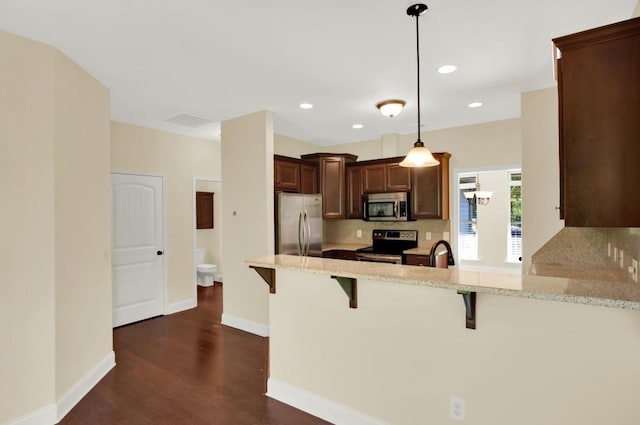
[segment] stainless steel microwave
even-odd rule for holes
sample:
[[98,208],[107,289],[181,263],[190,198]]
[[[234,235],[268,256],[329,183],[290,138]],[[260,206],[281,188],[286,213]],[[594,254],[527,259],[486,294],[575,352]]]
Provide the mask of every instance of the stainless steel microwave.
[[391,193],[374,193],[363,196],[364,203],[363,207],[364,215],[364,220],[371,221],[407,221],[411,220],[410,215],[410,192],[395,192]]

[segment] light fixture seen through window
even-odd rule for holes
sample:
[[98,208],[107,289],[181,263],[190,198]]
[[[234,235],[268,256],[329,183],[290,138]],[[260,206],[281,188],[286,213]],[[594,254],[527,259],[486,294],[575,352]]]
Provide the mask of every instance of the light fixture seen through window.
[[419,55],[420,51],[419,46],[419,16],[423,14],[429,8],[424,4],[414,4],[407,9],[407,15],[412,16],[416,18],[416,35],[417,69],[417,97],[418,119],[418,129],[417,139],[413,147],[408,153],[404,159],[398,165],[405,167],[427,167],[439,165],[439,161],[435,159],[429,150],[425,146],[420,137],[421,122],[420,121],[420,59]]
[[494,192],[488,191],[480,191],[479,173],[476,178],[476,186],[475,191],[467,191],[463,193],[465,197],[470,203],[475,198],[478,205],[487,205],[489,202],[493,193]]
[[376,106],[384,116],[391,117],[399,114],[402,110],[406,103],[405,101],[397,99],[391,99],[378,103]]

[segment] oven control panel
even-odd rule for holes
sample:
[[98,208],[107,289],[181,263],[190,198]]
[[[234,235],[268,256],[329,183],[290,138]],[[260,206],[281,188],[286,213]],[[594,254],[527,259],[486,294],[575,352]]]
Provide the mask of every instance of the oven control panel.
[[418,230],[383,230],[377,229],[373,230],[372,237],[375,240],[387,240],[410,241],[417,241],[418,234]]

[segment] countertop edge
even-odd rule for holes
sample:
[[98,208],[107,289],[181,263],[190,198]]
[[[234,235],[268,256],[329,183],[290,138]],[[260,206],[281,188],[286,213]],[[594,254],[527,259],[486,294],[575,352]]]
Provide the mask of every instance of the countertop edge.
[[[370,273],[360,270],[349,270],[349,266],[353,268],[361,263],[344,260],[323,258],[319,264],[308,264],[314,262],[313,257],[301,257],[282,255],[273,255],[245,260],[245,264],[249,266],[276,269],[286,269],[316,274],[335,275],[349,278],[374,280],[405,285],[413,285],[460,291],[465,291],[523,298],[562,302],[640,311],[640,301],[636,301],[580,295],[518,289],[495,286],[473,285],[450,282],[445,280],[455,278],[453,274],[462,272],[449,269],[440,269],[420,268],[421,278],[402,276],[404,275],[391,272],[412,270],[416,266],[405,266],[385,264],[378,264],[375,269],[379,273]],[[506,279],[511,281],[522,278],[518,276],[496,273],[490,273],[498,279]],[[560,286],[566,279],[557,278]],[[482,272],[463,272],[467,274],[482,274]],[[552,276],[547,279],[557,279]],[[381,270],[388,273],[380,273]],[[411,269],[401,269],[407,267]]]

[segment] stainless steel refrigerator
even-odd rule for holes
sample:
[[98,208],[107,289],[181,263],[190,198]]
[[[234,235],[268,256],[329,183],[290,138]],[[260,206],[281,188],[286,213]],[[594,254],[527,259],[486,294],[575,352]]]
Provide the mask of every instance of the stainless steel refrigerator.
[[322,208],[322,194],[297,194],[281,192],[277,194],[276,213],[276,253],[306,256],[322,257],[322,239],[323,235]]

